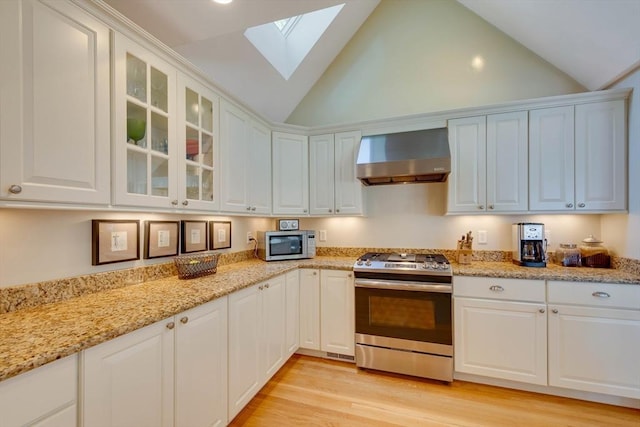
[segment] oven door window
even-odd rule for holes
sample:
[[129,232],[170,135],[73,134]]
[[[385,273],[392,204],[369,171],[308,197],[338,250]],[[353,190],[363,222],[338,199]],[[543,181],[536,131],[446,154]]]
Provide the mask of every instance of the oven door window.
[[303,252],[303,235],[292,235],[290,236],[273,236],[269,237],[269,245],[270,255],[301,255]]
[[361,288],[356,287],[356,332],[364,334],[451,345],[452,338],[451,294],[444,293],[381,289]]

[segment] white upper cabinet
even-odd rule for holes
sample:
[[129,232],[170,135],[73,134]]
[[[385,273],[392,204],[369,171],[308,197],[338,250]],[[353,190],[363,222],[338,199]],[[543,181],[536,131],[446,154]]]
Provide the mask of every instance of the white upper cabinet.
[[329,215],[334,213],[335,209],[335,178],[334,169],[335,159],[334,134],[326,134],[324,135],[317,135],[309,137],[309,177],[310,187],[309,191],[310,201],[310,213],[314,215]]
[[0,198],[11,200],[90,204],[110,204],[110,97],[109,29],[99,21],[69,2],[38,0],[0,1],[0,80],[3,86],[0,101]]
[[528,185],[527,160],[527,112],[516,112],[449,120],[449,137],[452,160],[452,172],[449,177],[448,213],[511,212],[527,211],[527,189]]
[[491,115],[487,115],[487,157],[486,170],[487,176],[486,201],[487,211],[504,212],[519,212],[526,211],[528,207],[528,123],[526,110],[517,112]]
[[273,213],[288,215],[306,215],[309,211],[309,185],[308,142],[308,136],[277,132],[272,134],[273,168]]
[[221,142],[220,148],[221,172],[221,210],[227,212],[269,214],[271,209],[271,133],[267,127],[252,119],[247,113],[222,99],[220,106],[220,120]]
[[177,115],[178,123],[177,147],[178,163],[178,195],[181,206],[201,210],[218,210],[220,205],[219,194],[219,146],[218,142],[219,134],[218,110],[219,106],[218,97],[208,88],[182,74],[178,74],[178,111]]
[[535,110],[530,111],[530,210],[535,211],[567,211],[574,212],[625,211],[627,204],[627,174],[625,104],[624,100],[609,101]]
[[355,215],[363,213],[363,186],[356,176],[356,162],[361,136],[361,131],[353,131],[349,132],[335,133],[335,165],[334,169],[335,177],[335,213],[342,215]]
[[452,171],[448,178],[448,213],[469,213],[484,212],[486,208],[486,116],[449,120],[448,124]]
[[539,210],[574,210],[574,106],[564,106],[534,110],[530,110],[529,115],[529,151],[530,189],[530,209],[534,211]]
[[577,210],[604,211],[618,210],[622,211],[626,209],[627,187],[627,174],[625,105],[624,100],[577,105],[575,109],[575,205]]
[[121,34],[116,33],[114,60],[115,105],[114,164],[115,182],[114,201],[116,205],[146,206],[162,208],[179,207],[177,180],[176,102],[176,71],[171,65]]

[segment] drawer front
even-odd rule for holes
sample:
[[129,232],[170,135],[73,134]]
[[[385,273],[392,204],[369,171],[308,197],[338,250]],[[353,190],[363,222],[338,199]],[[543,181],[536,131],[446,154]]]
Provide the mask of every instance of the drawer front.
[[600,307],[622,308],[640,310],[640,285],[603,283],[579,282],[548,281],[548,302],[553,303],[573,305],[584,305]]
[[545,284],[544,280],[531,280],[499,278],[456,276],[453,279],[453,290],[454,296],[458,296],[504,300],[519,301],[540,302],[544,303],[546,299]]

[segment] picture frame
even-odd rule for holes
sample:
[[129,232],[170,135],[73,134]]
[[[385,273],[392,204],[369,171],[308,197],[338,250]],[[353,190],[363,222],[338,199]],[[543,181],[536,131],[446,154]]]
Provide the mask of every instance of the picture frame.
[[231,221],[209,221],[210,241],[209,245],[210,249],[214,250],[221,249],[227,249],[232,247],[231,238]]
[[140,260],[140,222],[137,220],[94,220],[92,222],[92,265],[100,265],[127,261]]
[[188,220],[181,220],[181,253],[188,253],[204,251],[208,250],[207,225],[207,221],[203,220],[202,221]]
[[145,221],[144,259],[148,259],[172,256],[178,256],[178,251],[180,225],[179,221],[150,221]]

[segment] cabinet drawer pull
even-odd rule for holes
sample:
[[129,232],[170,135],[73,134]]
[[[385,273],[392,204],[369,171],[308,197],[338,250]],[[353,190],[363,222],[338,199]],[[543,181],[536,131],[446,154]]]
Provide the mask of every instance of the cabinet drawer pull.
[[540,313],[545,313],[545,309],[542,308],[540,309],[539,310]]
[[22,187],[19,185],[11,185],[9,188],[9,192],[13,194],[18,194],[22,192]]
[[501,286],[497,285],[490,286],[489,290],[496,292],[503,292],[504,290],[505,289]]
[[174,329],[175,325],[175,323],[173,322],[169,322],[166,326],[166,328],[172,330],[170,329]]
[[610,296],[611,295],[605,292],[597,291],[592,293],[592,296],[599,298],[609,298]]
[[182,324],[186,324],[188,321],[189,320],[188,317],[184,316],[186,317],[182,317],[180,320],[180,321]]

